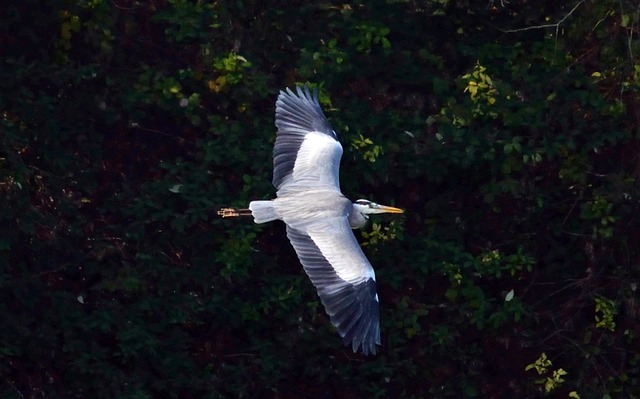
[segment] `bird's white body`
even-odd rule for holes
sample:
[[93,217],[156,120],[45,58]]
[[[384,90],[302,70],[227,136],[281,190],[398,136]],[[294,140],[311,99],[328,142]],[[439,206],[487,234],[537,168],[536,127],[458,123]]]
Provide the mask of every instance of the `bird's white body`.
[[[347,221],[353,209],[353,204],[341,194],[331,189],[320,189],[309,191],[296,190],[292,188],[286,195],[270,201],[254,201],[250,203],[249,208],[253,212],[255,220],[263,220],[264,209],[273,208],[267,212],[273,212],[277,219],[284,221],[290,227],[306,233],[313,241],[341,279],[354,284],[361,283],[370,278],[375,280],[375,273],[362,251],[353,251],[353,246],[358,244]],[[308,198],[327,198],[332,200],[317,204],[308,201]],[[348,237],[354,239],[344,239]]]

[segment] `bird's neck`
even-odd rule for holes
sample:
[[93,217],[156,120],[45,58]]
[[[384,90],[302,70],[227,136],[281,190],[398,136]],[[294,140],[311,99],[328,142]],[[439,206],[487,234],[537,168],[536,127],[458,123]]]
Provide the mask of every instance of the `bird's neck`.
[[359,212],[355,209],[353,209],[349,216],[349,223],[352,229],[357,229],[362,227],[366,225],[367,221],[367,219],[363,214]]

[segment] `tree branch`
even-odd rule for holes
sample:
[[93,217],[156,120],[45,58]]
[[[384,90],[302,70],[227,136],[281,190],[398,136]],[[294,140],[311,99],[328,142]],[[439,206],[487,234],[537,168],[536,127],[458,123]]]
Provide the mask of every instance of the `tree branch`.
[[586,0],[580,0],[564,17],[557,22],[552,24],[546,24],[527,27],[523,28],[513,29],[504,29],[497,27],[496,28],[505,33],[514,33],[537,29],[554,28],[556,29],[556,33],[563,22],[572,15],[581,4],[585,3]]

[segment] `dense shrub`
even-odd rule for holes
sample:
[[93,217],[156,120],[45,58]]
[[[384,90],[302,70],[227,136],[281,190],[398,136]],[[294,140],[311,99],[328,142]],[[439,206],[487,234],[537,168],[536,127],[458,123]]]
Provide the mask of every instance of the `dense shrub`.
[[[3,5],[0,29],[0,191],[4,206],[0,207],[0,391],[3,397],[187,398],[218,397],[387,397],[420,398],[640,397],[639,249],[640,147],[638,139],[640,73],[637,6],[619,1],[528,2],[382,1],[346,3],[285,2],[115,1],[92,0],[41,2],[31,0]],[[307,80],[320,86],[323,105],[344,146],[341,181],[344,193],[353,199],[366,197],[408,209],[403,218],[379,218],[358,236],[377,271],[382,309],[383,348],[379,356],[366,358],[342,346],[285,236],[283,225],[221,220],[214,215],[218,208],[274,196],[270,171],[274,104],[278,91]]]

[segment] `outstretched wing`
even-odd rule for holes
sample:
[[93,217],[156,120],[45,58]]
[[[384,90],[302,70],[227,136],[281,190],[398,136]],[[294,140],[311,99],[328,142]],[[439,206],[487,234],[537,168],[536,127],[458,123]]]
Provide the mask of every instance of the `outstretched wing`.
[[287,234],[305,270],[315,287],[327,314],[346,345],[351,345],[354,352],[361,348],[365,355],[376,353],[376,344],[380,345],[379,307],[374,271],[355,238],[346,217],[314,222],[304,232],[287,225]]
[[311,186],[330,185],[339,190],[339,163],[343,151],[335,133],[329,124],[319,104],[317,90],[311,91],[307,85],[303,88],[297,86],[295,94],[291,89],[281,91],[276,102],[275,124],[278,130],[273,151],[274,172],[272,181],[277,190],[291,182],[303,182]]

